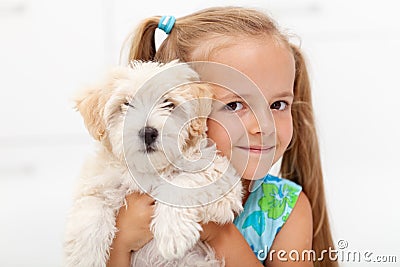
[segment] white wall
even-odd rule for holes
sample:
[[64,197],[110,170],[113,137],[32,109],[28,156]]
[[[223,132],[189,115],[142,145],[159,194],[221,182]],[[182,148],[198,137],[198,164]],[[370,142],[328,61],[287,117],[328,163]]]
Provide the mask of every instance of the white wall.
[[[99,77],[104,69],[118,62],[120,45],[128,33],[139,20],[151,15],[174,15],[178,17],[204,7],[215,5],[235,4],[262,8],[268,11],[281,25],[299,36],[308,59],[313,86],[317,125],[319,131],[329,211],[335,240],[346,240],[353,251],[370,251],[377,255],[395,255],[400,262],[400,232],[397,228],[400,223],[400,217],[396,207],[400,185],[397,167],[400,131],[397,107],[400,88],[398,81],[400,54],[400,19],[398,15],[399,5],[396,0],[368,1],[355,0],[319,1],[315,0],[227,1],[144,1],[139,9],[135,1],[117,0],[56,1],[46,0],[0,0],[0,148],[0,201],[1,205],[0,250],[0,266],[61,266],[61,243],[66,212],[71,203],[72,186],[76,178],[84,156],[90,151],[92,143],[78,114],[73,111],[70,100],[74,91]],[[346,262],[342,266],[355,266],[355,263]],[[379,266],[376,262],[367,266]]]

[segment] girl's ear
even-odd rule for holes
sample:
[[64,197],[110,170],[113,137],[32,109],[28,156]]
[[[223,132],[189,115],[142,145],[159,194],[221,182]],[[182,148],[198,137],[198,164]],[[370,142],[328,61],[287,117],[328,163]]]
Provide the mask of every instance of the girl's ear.
[[104,110],[109,94],[104,95],[104,90],[101,88],[88,88],[80,93],[75,99],[75,109],[80,112],[84,120],[85,125],[92,137],[97,140],[101,141],[105,139],[107,134],[106,131],[106,127],[103,114],[104,114]]

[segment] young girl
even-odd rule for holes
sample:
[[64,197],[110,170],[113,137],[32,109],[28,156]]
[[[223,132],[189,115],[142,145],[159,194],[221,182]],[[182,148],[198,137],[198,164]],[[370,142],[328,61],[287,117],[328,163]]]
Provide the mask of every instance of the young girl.
[[[160,22],[161,17],[151,17],[141,23],[131,39],[129,54],[129,60],[135,60],[168,62],[177,58],[184,62],[197,61],[211,61],[228,65],[247,75],[257,85],[268,102],[275,122],[275,133],[268,132],[257,124],[240,98],[222,89],[216,89],[215,94],[217,100],[226,104],[226,110],[240,117],[249,139],[257,140],[261,136],[274,134],[276,143],[273,164],[281,158],[280,176],[287,179],[266,175],[261,186],[251,193],[246,190],[243,200],[244,210],[235,220],[234,224],[218,225],[211,223],[202,226],[201,238],[213,247],[219,258],[223,258],[227,266],[314,266],[337,266],[337,262],[332,262],[323,251],[334,247],[327,215],[319,150],[314,121],[309,80],[304,60],[299,48],[290,43],[285,35],[280,32],[274,22],[265,14],[253,9],[234,7],[217,7],[203,10],[178,19],[170,18],[163,26]],[[130,252],[140,249],[152,238],[149,226],[153,212],[154,199],[146,195],[133,194],[127,198],[128,206],[120,209],[116,223],[118,231],[112,245],[108,266],[129,266]],[[208,128],[208,136],[215,141],[219,150],[227,156],[234,152],[235,143],[231,143],[221,125],[209,119]],[[262,153],[263,147],[246,147],[249,156],[249,163],[244,169],[243,178],[255,172],[255,164],[251,164],[252,155]],[[169,34],[156,52],[154,43],[154,34],[160,23],[160,28]],[[315,250],[316,259],[301,256],[303,251]],[[291,251],[297,251],[300,256],[296,259]],[[250,180],[242,179],[246,189]]]

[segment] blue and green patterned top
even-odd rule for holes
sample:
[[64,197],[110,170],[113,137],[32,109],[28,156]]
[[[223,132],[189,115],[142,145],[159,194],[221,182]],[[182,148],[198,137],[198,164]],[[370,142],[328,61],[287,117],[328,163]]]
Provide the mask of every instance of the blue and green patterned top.
[[268,174],[266,177],[257,182],[259,184],[253,192],[251,192],[244,206],[244,209],[240,215],[234,219],[234,223],[249,244],[253,251],[263,264],[276,236],[288,218],[297,201],[302,188],[295,183],[286,179],[276,177]]

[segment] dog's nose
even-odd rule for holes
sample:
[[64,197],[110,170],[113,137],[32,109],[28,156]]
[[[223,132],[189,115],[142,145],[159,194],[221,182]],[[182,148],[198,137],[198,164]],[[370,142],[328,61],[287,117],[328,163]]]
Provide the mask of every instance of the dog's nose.
[[158,132],[156,128],[145,126],[147,127],[142,128],[139,132],[139,136],[143,139],[144,139],[145,143],[147,146],[151,145],[155,141],[158,136]]

